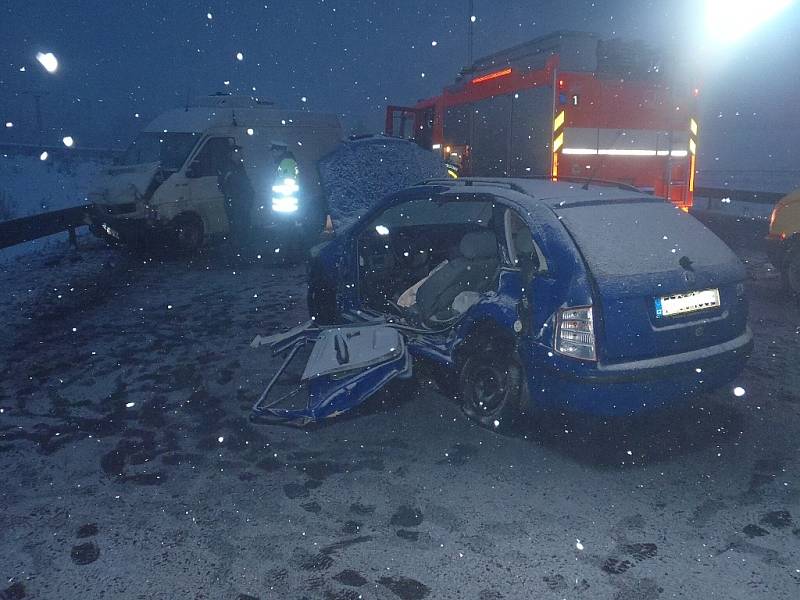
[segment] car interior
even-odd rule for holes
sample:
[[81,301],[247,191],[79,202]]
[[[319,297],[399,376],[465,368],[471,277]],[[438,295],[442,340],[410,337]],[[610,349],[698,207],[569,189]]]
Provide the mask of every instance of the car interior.
[[500,266],[507,262],[532,273],[540,270],[544,260],[534,243],[529,229],[521,218],[511,211],[497,207],[489,200],[464,200],[446,201],[426,199],[412,201],[390,208],[371,222],[359,238],[360,293],[365,308],[396,315],[428,327],[445,325],[457,319],[480,299],[481,295],[496,287]]

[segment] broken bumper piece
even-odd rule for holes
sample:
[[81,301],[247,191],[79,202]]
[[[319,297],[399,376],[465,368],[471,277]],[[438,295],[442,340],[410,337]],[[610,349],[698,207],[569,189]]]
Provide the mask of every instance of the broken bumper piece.
[[[395,329],[386,325],[353,326],[319,329],[309,322],[284,334],[254,340],[252,346],[271,345],[275,355],[285,354],[286,358],[252,409],[251,420],[255,422],[301,426],[338,416],[359,406],[394,379],[412,377],[412,365],[404,337]],[[297,369],[302,357],[308,355],[302,371]]]

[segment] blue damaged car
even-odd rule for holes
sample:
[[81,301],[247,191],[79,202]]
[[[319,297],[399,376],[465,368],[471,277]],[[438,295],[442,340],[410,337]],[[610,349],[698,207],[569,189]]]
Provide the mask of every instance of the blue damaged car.
[[667,406],[730,383],[742,370],[752,348],[743,266],[729,248],[693,217],[661,199],[623,185],[527,179],[464,179],[426,182],[388,197],[332,240],[315,248],[310,259],[308,301],[312,321],[287,333],[261,340],[288,357],[252,410],[254,421],[305,424],[338,415],[359,405],[392,380],[411,377],[414,364],[429,363],[469,417],[490,428],[506,428],[522,415],[550,409],[607,416],[628,415]]

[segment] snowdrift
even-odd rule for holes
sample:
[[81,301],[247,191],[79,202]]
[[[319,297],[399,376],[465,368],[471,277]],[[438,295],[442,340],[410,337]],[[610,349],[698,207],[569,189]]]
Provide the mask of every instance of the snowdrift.
[[98,159],[77,159],[49,158],[43,161],[37,156],[15,155],[0,155],[0,221],[86,204],[86,191],[91,180],[100,169],[109,163]]
[[[0,154],[0,221],[8,220],[86,204],[86,191],[92,178],[111,162],[99,159],[51,157],[43,161],[39,156]],[[63,247],[67,235],[62,233],[0,250],[0,264],[33,252],[50,249],[54,244]]]
[[355,220],[383,197],[426,179],[447,177],[446,169],[442,159],[432,152],[424,150],[412,142],[396,138],[376,136],[344,142],[334,153],[324,159],[320,166],[321,179],[327,195],[332,216],[338,225],[344,225]]

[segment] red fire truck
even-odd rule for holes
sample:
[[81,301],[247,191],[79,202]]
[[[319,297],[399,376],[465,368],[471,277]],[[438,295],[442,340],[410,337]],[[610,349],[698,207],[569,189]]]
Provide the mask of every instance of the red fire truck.
[[641,42],[603,40],[591,33],[561,32],[546,36],[478,60],[439,96],[420,101],[414,107],[392,106],[387,108],[386,133],[414,139],[421,146],[442,152],[454,176],[538,176],[610,180],[635,186],[666,198],[687,211],[692,205],[696,167],[698,125],[695,114],[696,88],[676,85],[659,60],[657,52]]

